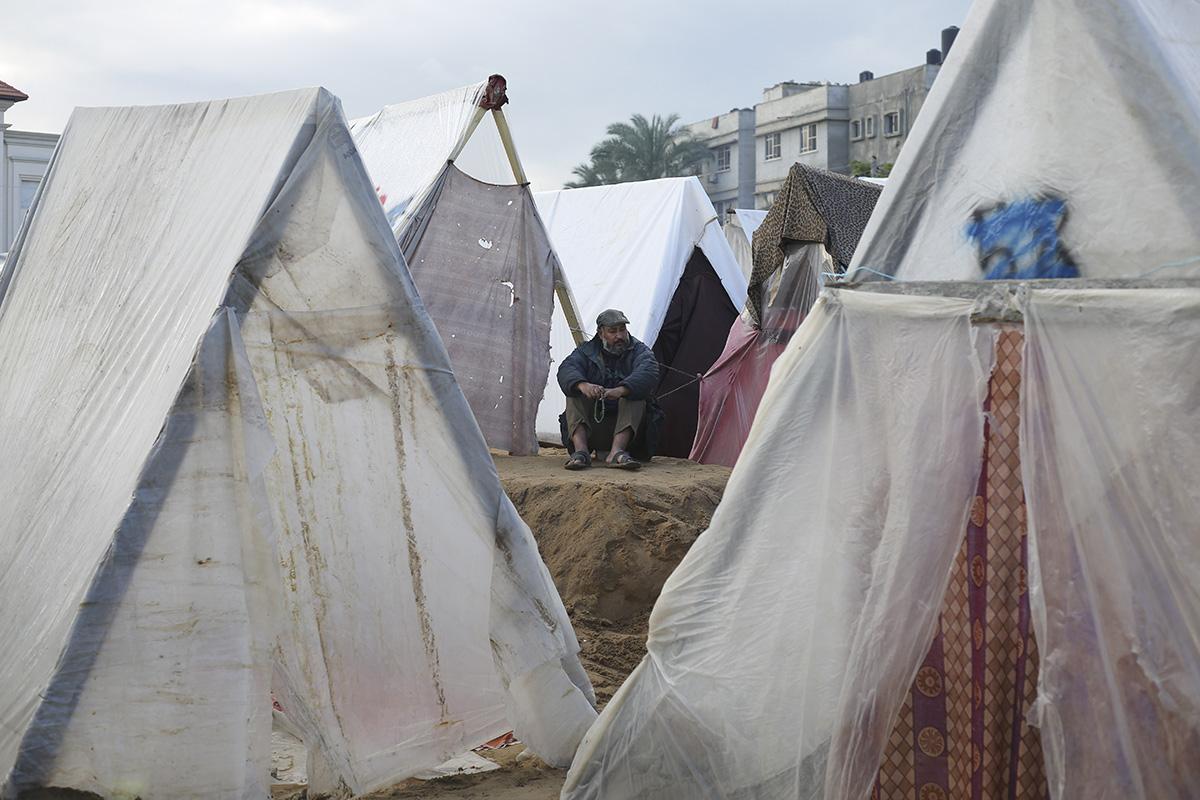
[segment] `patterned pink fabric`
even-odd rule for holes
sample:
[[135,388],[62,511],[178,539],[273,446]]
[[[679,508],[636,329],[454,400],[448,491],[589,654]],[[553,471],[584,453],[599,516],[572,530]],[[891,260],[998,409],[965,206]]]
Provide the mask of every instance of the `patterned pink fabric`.
[[1037,650],[1030,623],[1026,573],[1028,561],[1024,498],[1019,458],[1019,399],[1023,334],[1018,330],[1003,330],[997,340],[996,367],[990,381],[984,457],[967,531],[944,599],[939,630],[900,713],[883,758],[872,798],[876,800],[944,800],[950,798],[1029,800],[1048,797],[1039,733],[1024,722],[1037,690]]

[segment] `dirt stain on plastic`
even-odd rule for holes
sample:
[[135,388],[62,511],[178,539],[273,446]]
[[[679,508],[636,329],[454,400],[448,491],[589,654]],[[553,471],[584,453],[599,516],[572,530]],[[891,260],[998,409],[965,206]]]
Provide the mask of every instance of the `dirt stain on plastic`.
[[396,364],[394,340],[389,336],[386,349],[386,369],[391,409],[403,523],[405,527],[410,573],[422,641],[429,664],[433,684],[443,723],[449,719],[444,687],[442,681],[436,640],[424,590],[422,574],[422,560],[413,522],[411,501],[406,482],[406,452],[403,429],[403,410],[400,397],[400,370]]

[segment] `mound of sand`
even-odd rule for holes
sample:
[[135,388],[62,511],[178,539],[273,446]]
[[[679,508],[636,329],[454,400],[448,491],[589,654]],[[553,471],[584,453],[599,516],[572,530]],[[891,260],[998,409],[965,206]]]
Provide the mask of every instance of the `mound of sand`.
[[565,452],[550,450],[536,457],[493,456],[505,489],[533,533],[580,639],[583,660],[601,702],[606,702],[644,655],[648,615],[666,579],[709,523],[729,475],[729,468],[658,457],[635,473],[599,466],[579,472],[564,471]]

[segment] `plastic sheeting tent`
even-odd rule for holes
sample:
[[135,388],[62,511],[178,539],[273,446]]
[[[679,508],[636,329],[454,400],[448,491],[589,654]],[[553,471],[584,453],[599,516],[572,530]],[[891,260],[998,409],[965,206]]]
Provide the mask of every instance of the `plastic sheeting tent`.
[[519,166],[510,167],[499,135],[500,117],[496,129],[478,125],[487,110],[496,115],[507,100],[503,78],[494,75],[489,81],[386,108],[372,116],[352,121],[351,129],[427,309],[443,338],[459,381],[489,445],[521,455],[537,452],[535,417],[547,377],[550,329],[555,283],[562,281],[560,268]]
[[0,281],[0,468],[6,476],[5,513],[0,526],[0,777],[5,798],[41,787],[71,788],[116,797],[259,797],[267,794],[273,693],[310,748],[310,790],[368,791],[408,776],[512,728],[548,760],[565,763],[594,713],[571,626],[529,531],[504,495],[485,446],[355,150],[336,98],[314,89],[193,105],[77,110],[71,119]]
[[651,615],[647,655],[585,737],[568,777],[563,798],[803,798],[926,797],[1183,798],[1193,796],[1200,776],[1200,548],[1195,532],[1200,496],[1193,476],[1200,467],[1200,288],[1006,290],[992,298],[898,296],[828,289],[778,362],[749,439],[711,524],[668,580]]
[[[719,355],[726,332],[746,298],[746,281],[723,235],[714,208],[696,177],[687,177],[535,193],[535,198],[576,298],[582,324],[593,327],[596,316],[606,308],[621,308],[631,320],[630,332],[653,348],[663,368],[658,393],[667,416],[659,453],[686,458],[695,432],[698,391],[694,376],[707,370]],[[559,416],[565,404],[553,367],[538,414],[538,435],[555,442],[560,438]],[[575,347],[564,318],[556,311],[552,332],[552,356],[560,363]]]
[[771,367],[803,320],[817,297],[823,274],[833,274],[850,260],[880,194],[877,186],[796,163],[781,188],[777,199],[757,228],[754,243],[757,260],[751,272],[746,310],[732,325],[723,351],[700,384],[698,426],[689,458],[699,462],[733,466],[744,443],[769,380]]
[[[1015,0],[976,0],[893,169],[876,214],[851,265],[909,279],[1186,277],[1200,271],[1200,87],[1200,4],[1171,0]],[[869,281],[871,272],[854,272]]]
[[754,232],[762,222],[767,214],[767,210],[731,209],[727,212],[723,228],[727,241],[745,277],[749,281],[752,268],[752,239]]

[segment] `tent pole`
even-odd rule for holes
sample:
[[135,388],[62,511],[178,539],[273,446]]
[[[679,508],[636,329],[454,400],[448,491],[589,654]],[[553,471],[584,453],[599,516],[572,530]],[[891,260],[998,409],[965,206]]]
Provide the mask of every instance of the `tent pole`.
[[584,331],[579,319],[578,308],[569,285],[566,281],[560,265],[555,263],[555,291],[557,300],[566,320],[574,342],[578,346],[589,338]]
[[505,117],[501,109],[497,107],[492,111],[502,143],[511,166],[515,181],[519,185],[528,184],[528,180],[521,164]]
[[465,130],[448,157],[446,161],[454,162],[463,150],[484,116],[486,109],[478,106],[474,111],[472,118]]

